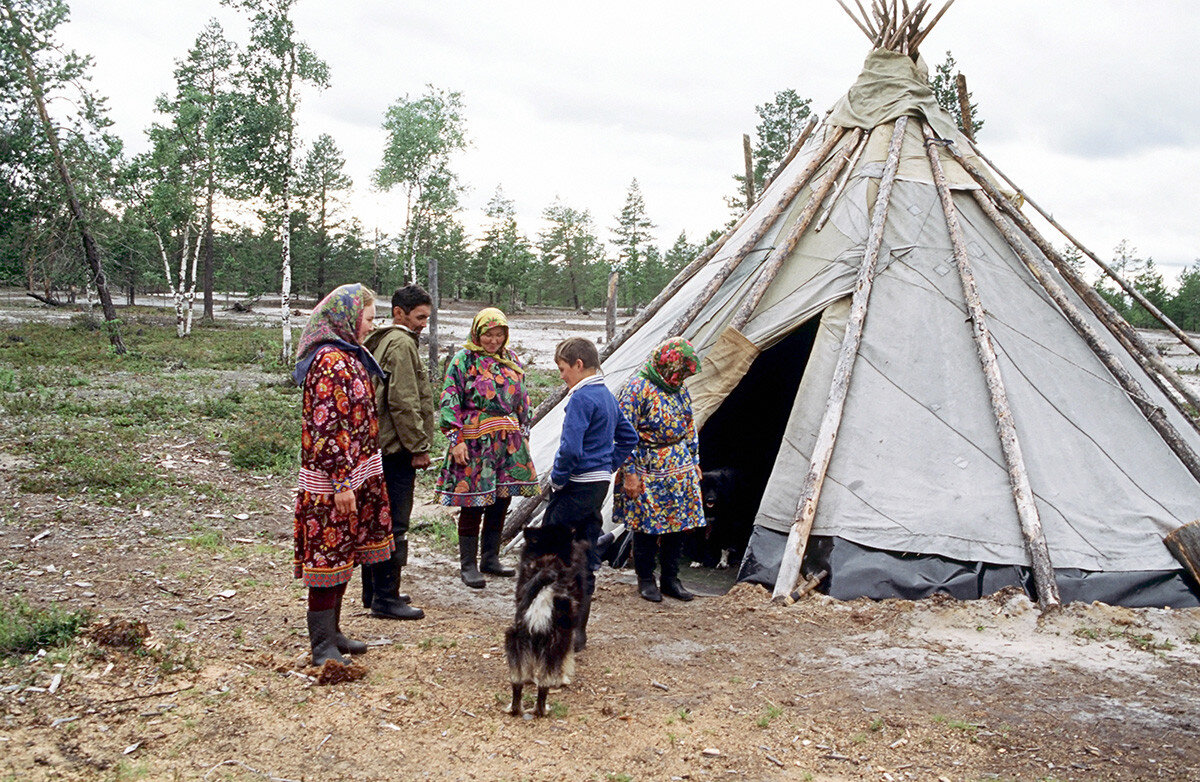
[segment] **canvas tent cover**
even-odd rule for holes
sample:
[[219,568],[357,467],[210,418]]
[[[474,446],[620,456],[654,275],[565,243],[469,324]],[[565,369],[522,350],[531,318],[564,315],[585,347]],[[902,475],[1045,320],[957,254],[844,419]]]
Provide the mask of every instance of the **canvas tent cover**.
[[[832,460],[814,522],[813,535],[841,538],[865,547],[1001,565],[1029,564],[940,202],[917,124],[909,122],[860,350]],[[1163,535],[1200,515],[1200,486],[1096,358],[966,191],[976,186],[946,153],[941,160],[950,181],[1003,376],[1053,565],[1087,571],[1179,571],[1162,541]],[[912,85],[925,83],[910,58],[877,50],[829,121],[872,129],[870,141],[822,231],[807,230],[741,334],[721,334],[778,238],[789,229],[812,192],[805,188],[685,332],[704,356],[703,372],[688,382],[702,420],[738,382],[753,358],[814,317],[821,322],[755,523],[784,534],[791,526],[841,341],[895,116],[925,116],[937,132],[959,138],[949,117]],[[606,382],[615,393],[778,200],[822,142],[814,137],[764,193],[753,212],[717,254],[648,322],[604,363]],[[1071,291],[1067,293],[1193,448],[1200,449],[1200,436]],[[533,429],[532,450],[539,471],[548,471],[554,457],[564,404],[560,404]]]

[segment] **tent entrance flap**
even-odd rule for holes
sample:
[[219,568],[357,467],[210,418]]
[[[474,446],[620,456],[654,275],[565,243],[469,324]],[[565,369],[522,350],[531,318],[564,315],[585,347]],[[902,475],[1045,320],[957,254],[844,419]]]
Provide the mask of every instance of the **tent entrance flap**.
[[759,503],[774,465],[776,457],[820,323],[820,317],[813,317],[776,344],[758,354],[735,387],[710,411],[699,432],[700,462],[705,475],[706,513],[710,520],[709,540],[740,555],[750,534]]

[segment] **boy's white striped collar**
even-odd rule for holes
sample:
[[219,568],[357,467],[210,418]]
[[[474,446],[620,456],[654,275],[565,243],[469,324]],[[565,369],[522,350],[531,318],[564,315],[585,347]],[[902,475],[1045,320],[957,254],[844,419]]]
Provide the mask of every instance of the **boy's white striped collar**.
[[603,384],[604,380],[604,375],[600,372],[597,373],[581,380],[573,387],[569,390],[568,395],[572,394],[577,390],[584,386],[598,383]]

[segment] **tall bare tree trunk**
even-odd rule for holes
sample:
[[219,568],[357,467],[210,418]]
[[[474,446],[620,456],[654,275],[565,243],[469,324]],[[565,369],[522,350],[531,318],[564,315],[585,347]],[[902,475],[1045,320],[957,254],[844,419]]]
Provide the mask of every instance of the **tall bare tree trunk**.
[[283,169],[281,195],[281,297],[280,308],[282,340],[281,360],[286,366],[292,359],[292,341],[290,300],[292,281],[290,242],[291,235],[290,192],[294,135],[294,109],[292,95],[296,66],[294,53],[289,53],[290,60],[285,89],[285,104],[288,114],[285,148],[286,161]]
[[214,250],[213,246],[214,234],[213,226],[214,216],[214,197],[212,177],[210,173],[208,191],[206,201],[203,264],[203,292],[204,310],[203,319],[210,321],[215,319],[213,294],[214,278]]
[[25,70],[43,129],[68,200],[68,208],[79,229],[85,258],[92,272],[93,281],[97,288],[102,305],[110,342],[115,352],[123,355],[126,351],[120,332],[117,316],[109,291],[96,244],[78,198],[72,178],[67,168],[55,130],[46,108],[44,91],[30,53],[22,40],[23,31],[10,2],[5,1],[5,8],[18,34],[16,44],[25,66]]
[[431,252],[427,260],[428,290],[433,305],[428,326],[428,340],[429,370],[431,378],[438,378],[439,362],[439,337],[438,333],[439,293],[439,274],[438,261],[435,254]]

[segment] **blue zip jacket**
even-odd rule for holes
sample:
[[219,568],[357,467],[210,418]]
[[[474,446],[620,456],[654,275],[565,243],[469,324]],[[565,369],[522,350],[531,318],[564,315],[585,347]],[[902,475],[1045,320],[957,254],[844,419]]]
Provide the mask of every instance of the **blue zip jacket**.
[[581,482],[608,481],[638,443],[637,432],[620,411],[614,396],[604,384],[601,375],[593,375],[581,381],[572,390],[566,406],[560,443],[550,477],[553,488],[562,488],[568,481]]

